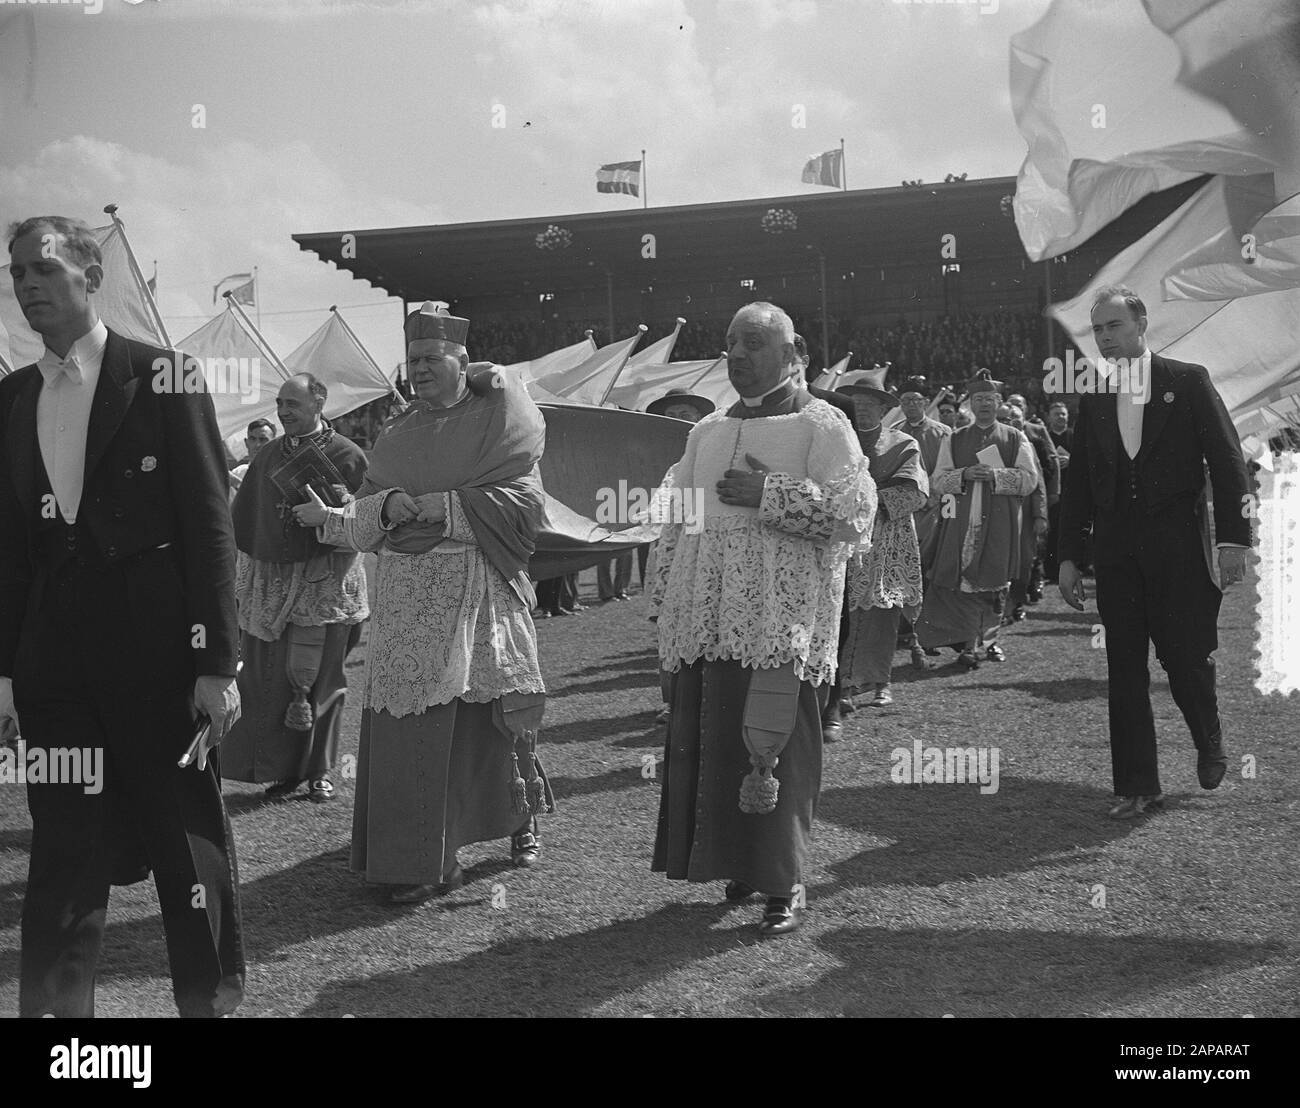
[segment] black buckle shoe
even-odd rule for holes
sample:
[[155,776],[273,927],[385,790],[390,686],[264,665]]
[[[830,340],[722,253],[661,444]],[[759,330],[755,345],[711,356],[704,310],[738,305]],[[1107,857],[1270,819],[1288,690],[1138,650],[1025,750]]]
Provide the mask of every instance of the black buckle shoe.
[[759,929],[760,937],[775,937],[787,934],[797,930],[801,923],[801,911],[792,906],[792,898],[769,897]]
[[511,836],[511,856],[512,864],[517,867],[530,867],[536,862],[540,854],[541,841],[535,833],[536,827],[536,819],[531,819],[526,827],[515,833]]

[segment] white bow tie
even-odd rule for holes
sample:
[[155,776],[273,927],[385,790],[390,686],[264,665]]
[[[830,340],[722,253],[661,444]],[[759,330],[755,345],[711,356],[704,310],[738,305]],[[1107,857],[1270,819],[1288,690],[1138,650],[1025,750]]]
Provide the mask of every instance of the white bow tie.
[[38,367],[47,385],[51,387],[60,376],[66,376],[68,380],[77,385],[82,384],[84,379],[81,365],[75,355],[70,353],[65,360],[57,360],[52,356],[48,359],[41,360]]

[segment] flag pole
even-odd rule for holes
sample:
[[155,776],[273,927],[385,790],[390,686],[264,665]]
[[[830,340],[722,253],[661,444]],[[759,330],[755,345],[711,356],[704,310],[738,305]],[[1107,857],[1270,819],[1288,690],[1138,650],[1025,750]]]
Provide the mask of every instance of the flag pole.
[[842,137],[840,141],[841,157],[841,173],[842,191],[847,191],[847,164],[845,154],[845,143]]
[[648,176],[646,168],[646,152],[644,148],[641,151],[641,188],[644,210],[648,205]]
[[672,341],[669,346],[664,359],[665,363],[670,361],[678,337],[681,329],[686,321],[684,317],[677,317],[675,321],[675,328],[672,337]]
[[232,291],[228,291],[222,294],[244,328],[246,332],[271,360],[273,366],[284,380],[288,380],[290,376],[287,369],[262,335],[259,330],[247,316],[239,304],[233,297]]
[[330,310],[335,316],[347,335],[354,343],[382,381],[386,387],[391,387],[391,383],[386,378],[375,360],[364,346],[343,317],[338,311],[336,306],[331,306]]
[[13,372],[13,370],[4,356],[2,352],[0,352],[0,376],[5,376]]
[[255,309],[257,316],[257,324],[260,330],[261,323],[260,314],[260,294],[257,284],[258,268],[255,264],[253,267],[253,291],[255,303]]
[[846,352],[846,355],[842,362],[845,368],[837,371],[831,383],[828,391],[834,391],[838,381],[843,375],[851,361],[852,355],[852,350]]
[[697,387],[705,378],[725,360],[726,356],[725,351],[713,362],[696,378],[691,382],[688,388],[693,389]]
[[133,277],[141,294],[145,300],[151,316],[165,347],[169,349],[173,347],[155,300],[144,279],[136,258],[129,242],[124,225],[117,214],[117,204],[111,204],[104,207],[104,212],[110,216],[121,237]]
[[599,402],[599,406],[604,406],[617,381],[627,364],[633,351],[640,340],[648,331],[648,327],[644,324],[638,324],[638,330],[637,341],[630,344],[618,368],[612,377]]

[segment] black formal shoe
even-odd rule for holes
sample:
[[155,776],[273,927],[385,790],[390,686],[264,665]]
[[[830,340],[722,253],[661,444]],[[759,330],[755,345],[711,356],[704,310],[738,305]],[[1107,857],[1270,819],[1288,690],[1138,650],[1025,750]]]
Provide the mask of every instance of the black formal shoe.
[[847,698],[841,697],[838,702],[839,710],[841,717],[852,714],[856,710],[853,702],[851,698]]
[[289,779],[269,786],[265,791],[264,795],[270,798],[281,798],[292,794],[302,784],[304,779]]
[[840,721],[836,720],[825,721],[825,719],[822,723],[822,735],[824,743],[831,743],[839,741],[842,737],[842,725]]
[[986,653],[988,660],[996,662],[1001,662],[1005,661],[1005,655],[1001,647],[995,643],[988,646]]
[[541,841],[535,833],[536,821],[531,819],[529,823],[523,828],[511,836],[511,858],[513,866],[523,868],[530,867],[536,862],[540,854]]
[[801,912],[793,907],[791,898],[769,897],[759,928],[760,937],[774,937],[784,935],[794,931],[801,925]]
[[1227,758],[1220,739],[1198,750],[1197,767],[1198,780],[1203,789],[1212,790],[1218,787],[1226,774]]
[[725,896],[728,901],[738,902],[746,900],[754,894],[756,890],[752,887],[740,881],[733,880],[726,883],[725,890]]
[[1118,803],[1109,810],[1108,814],[1109,818],[1117,820],[1127,820],[1136,819],[1162,809],[1164,800],[1163,794],[1157,794],[1146,796],[1121,797]]
[[974,650],[964,650],[959,653],[957,660],[957,664],[964,669],[969,671],[977,669],[980,664],[980,659]]

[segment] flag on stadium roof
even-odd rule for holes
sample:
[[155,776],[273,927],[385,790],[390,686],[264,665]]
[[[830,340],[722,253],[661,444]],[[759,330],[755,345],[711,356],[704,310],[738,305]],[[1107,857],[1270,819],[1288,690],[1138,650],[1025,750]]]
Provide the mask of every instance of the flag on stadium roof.
[[641,160],[605,164],[597,171],[597,191],[603,193],[622,193],[640,196]]
[[809,159],[803,168],[802,183],[817,184],[840,187],[842,179],[843,159],[843,148],[830,150]]

